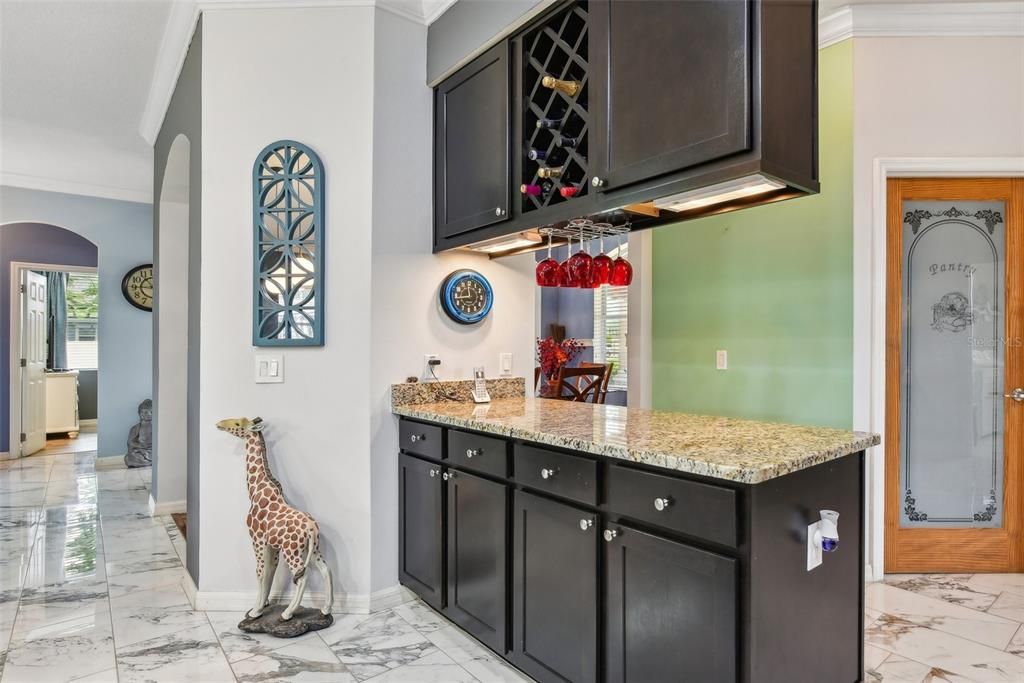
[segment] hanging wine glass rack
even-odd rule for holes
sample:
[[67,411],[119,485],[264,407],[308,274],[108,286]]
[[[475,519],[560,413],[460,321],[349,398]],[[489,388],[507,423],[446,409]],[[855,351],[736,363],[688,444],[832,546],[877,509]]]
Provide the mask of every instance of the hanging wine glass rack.
[[[523,97],[522,126],[523,131],[521,209],[525,213],[585,196],[589,187],[588,155],[588,15],[587,2],[574,2],[523,37],[522,74]],[[563,89],[552,87],[551,78],[564,82]]]
[[610,238],[628,235],[631,227],[629,223],[614,225],[609,223],[595,222],[588,218],[578,218],[556,226],[548,226],[539,228],[537,233],[546,238],[551,237],[558,245],[562,241],[585,242],[602,238]]

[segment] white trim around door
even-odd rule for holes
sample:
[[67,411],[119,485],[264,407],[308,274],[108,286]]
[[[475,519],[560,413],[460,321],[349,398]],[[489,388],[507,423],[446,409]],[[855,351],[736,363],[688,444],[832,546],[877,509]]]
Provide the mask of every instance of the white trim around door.
[[[1024,157],[948,158],[921,158],[879,157],[873,161],[871,231],[854,231],[855,306],[853,376],[868,378],[866,383],[854,383],[854,429],[885,434],[886,258],[886,195],[887,179],[897,177],[1024,177]],[[885,470],[884,472],[884,443],[869,450],[867,457],[866,580],[881,580],[884,573]],[[870,273],[868,309],[857,306],[858,292],[863,290],[863,282],[858,286],[857,273]]]

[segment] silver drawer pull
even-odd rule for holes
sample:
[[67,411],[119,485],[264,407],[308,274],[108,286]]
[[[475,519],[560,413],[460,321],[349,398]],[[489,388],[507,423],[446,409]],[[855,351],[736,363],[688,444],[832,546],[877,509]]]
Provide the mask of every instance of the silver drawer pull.
[[593,519],[588,518],[584,518],[579,520],[579,525],[581,530],[585,531],[593,527]]
[[456,472],[447,472],[442,475],[442,477],[445,481],[454,480],[456,477]]
[[673,499],[670,497],[659,497],[654,499],[654,508],[658,511],[664,511],[670,507],[673,503]]
[[432,469],[430,470],[429,471],[429,475],[432,479],[433,478],[437,476],[439,472],[440,471],[436,469]]
[[425,440],[425,435],[421,434],[412,434],[410,437],[411,442],[414,443]]
[[550,468],[542,468],[540,473],[542,478],[546,480],[553,478],[557,474],[558,470]]
[[606,542],[612,542],[619,534],[618,530],[606,529],[603,533],[603,537]]
[[483,451],[482,449],[466,449],[466,457],[469,458],[477,457],[482,455]]

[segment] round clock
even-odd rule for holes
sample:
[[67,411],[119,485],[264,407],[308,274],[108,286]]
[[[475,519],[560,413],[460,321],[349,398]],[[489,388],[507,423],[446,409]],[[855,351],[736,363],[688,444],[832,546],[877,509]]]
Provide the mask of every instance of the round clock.
[[122,280],[121,287],[122,293],[126,300],[135,307],[145,311],[152,311],[153,299],[153,264],[143,264],[135,267],[128,271]]
[[480,322],[489,314],[493,304],[494,295],[492,287],[486,278],[476,271],[466,269],[456,271],[448,275],[443,282],[439,292],[441,307],[448,316],[457,323],[468,325]]

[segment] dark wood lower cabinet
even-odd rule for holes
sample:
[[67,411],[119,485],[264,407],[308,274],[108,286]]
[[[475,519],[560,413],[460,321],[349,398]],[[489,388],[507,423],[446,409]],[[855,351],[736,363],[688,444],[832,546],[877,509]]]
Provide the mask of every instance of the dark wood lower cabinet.
[[514,540],[513,649],[512,659],[516,666],[540,681],[592,682],[597,680],[598,601],[597,580],[597,543],[599,524],[596,514],[516,490],[513,525]]
[[622,525],[612,524],[605,545],[605,679],[606,683],[691,681],[703,683],[734,683],[736,679],[736,609],[737,575],[736,560]]
[[450,471],[447,491],[448,565],[447,578],[448,586],[446,614],[451,620],[496,651],[503,653],[507,651],[507,612],[506,607],[508,528],[508,486],[463,472]]
[[444,606],[443,535],[443,483],[441,466],[403,454],[399,454],[399,572],[401,582],[420,596],[426,602],[439,610]]

